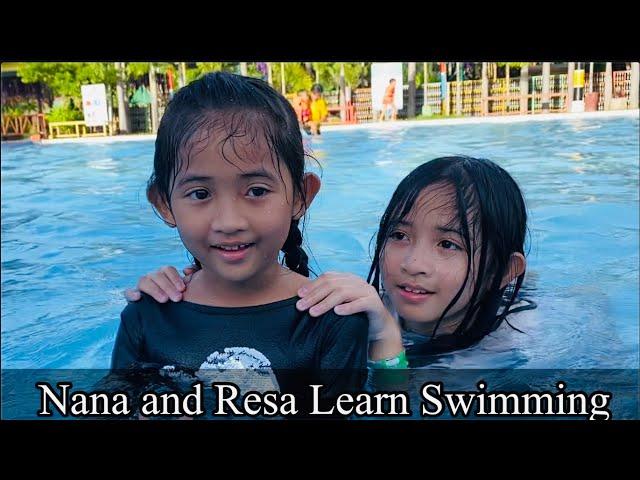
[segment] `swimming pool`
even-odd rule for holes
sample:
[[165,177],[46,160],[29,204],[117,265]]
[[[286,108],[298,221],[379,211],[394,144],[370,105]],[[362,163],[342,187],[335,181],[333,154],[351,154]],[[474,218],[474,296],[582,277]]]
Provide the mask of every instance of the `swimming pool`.
[[[368,270],[370,243],[383,209],[399,181],[416,166],[435,157],[453,153],[491,158],[509,171],[523,188],[530,216],[529,262],[524,292],[538,303],[538,309],[520,314],[513,322],[525,335],[505,325],[471,349],[437,357],[432,365],[438,368],[569,368],[638,368],[639,231],[638,118],[624,117],[459,125],[384,124],[361,129],[325,131],[320,138],[304,138],[323,168],[323,187],[311,210],[306,232],[316,271],[346,270],[365,276]],[[166,227],[147,204],[144,189],[152,165],[153,141],[32,145],[28,143],[2,143],[2,185],[2,368],[107,368],[124,300],[120,291],[135,284],[140,275],[166,263],[182,267],[189,261],[175,230]]]

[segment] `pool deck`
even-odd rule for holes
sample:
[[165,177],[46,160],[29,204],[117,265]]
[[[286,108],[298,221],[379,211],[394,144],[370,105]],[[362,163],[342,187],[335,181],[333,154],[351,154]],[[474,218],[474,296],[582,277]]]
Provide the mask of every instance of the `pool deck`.
[[[570,119],[577,120],[598,119],[622,117],[640,118],[640,110],[626,110],[599,112],[563,113],[483,117],[458,118],[430,120],[403,120],[392,122],[375,122],[359,124],[323,125],[322,131],[337,131],[367,129],[373,128],[390,130],[418,126],[432,126],[455,125],[489,123],[516,123],[537,121],[564,120]],[[39,143],[46,144],[77,143],[108,143],[128,141],[155,141],[155,134],[135,134],[133,135],[120,135],[109,137],[67,138],[61,139],[43,140]]]

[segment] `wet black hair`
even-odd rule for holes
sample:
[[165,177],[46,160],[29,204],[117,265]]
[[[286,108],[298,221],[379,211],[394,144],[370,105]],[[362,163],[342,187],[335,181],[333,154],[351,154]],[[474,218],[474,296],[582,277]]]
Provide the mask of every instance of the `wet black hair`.
[[[262,80],[224,72],[216,72],[207,74],[180,89],[169,103],[160,123],[155,144],[154,169],[147,185],[147,195],[150,200],[156,198],[170,207],[170,199],[177,175],[189,161],[191,150],[202,140],[196,137],[197,132],[207,132],[207,140],[214,130],[222,130],[226,136],[221,139],[221,143],[234,142],[237,137],[252,142],[262,135],[270,149],[271,157],[281,177],[280,164],[284,164],[290,173],[293,183],[294,195],[300,195],[307,206],[303,184],[305,165],[305,154],[300,130],[296,114],[290,102]],[[308,257],[302,247],[302,233],[299,227],[299,221],[292,218],[289,234],[281,249],[284,254],[283,263],[290,269],[305,276],[309,276]],[[195,259],[196,266],[201,267],[199,261]]]
[[[517,277],[514,284],[500,288],[502,277],[508,272],[510,255],[516,251],[524,255],[527,215],[523,195],[515,180],[502,168],[490,160],[461,156],[453,156],[434,159],[416,168],[398,185],[381,219],[377,234],[375,251],[368,278],[369,282],[380,291],[385,286],[380,284],[382,259],[387,240],[397,226],[410,212],[421,192],[430,185],[454,187],[456,216],[452,221],[461,230],[468,261],[466,278],[456,295],[442,313],[434,328],[430,341],[416,346],[417,351],[411,352],[417,355],[439,353],[469,347],[497,328],[507,316],[524,280],[524,272]],[[479,265],[471,298],[463,319],[452,334],[437,335],[437,330],[447,313],[459,299],[471,278],[472,258],[479,251]]]

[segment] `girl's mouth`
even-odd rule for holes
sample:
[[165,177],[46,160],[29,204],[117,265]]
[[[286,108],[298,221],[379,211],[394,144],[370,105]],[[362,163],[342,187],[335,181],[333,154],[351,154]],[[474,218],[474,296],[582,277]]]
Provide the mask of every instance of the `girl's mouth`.
[[407,301],[411,303],[420,303],[426,301],[434,292],[427,290],[417,286],[400,285],[397,287],[400,296]]
[[227,243],[223,244],[217,244],[211,246],[222,259],[229,262],[237,262],[243,260],[247,256],[249,252],[251,247],[255,246],[255,243]]

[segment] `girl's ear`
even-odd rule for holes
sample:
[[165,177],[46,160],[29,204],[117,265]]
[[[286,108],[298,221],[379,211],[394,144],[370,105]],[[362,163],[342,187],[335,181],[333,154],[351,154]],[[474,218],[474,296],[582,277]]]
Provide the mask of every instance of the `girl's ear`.
[[299,220],[304,214],[313,201],[321,186],[321,180],[315,173],[306,173],[303,180],[304,196],[306,200],[306,206],[304,202],[302,195],[298,195],[295,201],[294,208],[295,215],[293,216],[294,220]]
[[147,189],[147,200],[151,203],[167,225],[173,228],[176,227],[176,223],[170,208],[161,196],[158,191],[157,187],[154,184]]
[[523,273],[524,273],[526,266],[526,260],[523,254],[516,252],[511,254],[505,275],[503,277],[501,282],[500,289],[504,288],[512,281]]

